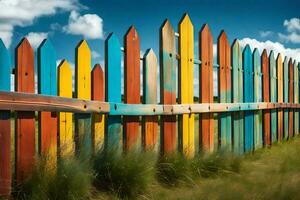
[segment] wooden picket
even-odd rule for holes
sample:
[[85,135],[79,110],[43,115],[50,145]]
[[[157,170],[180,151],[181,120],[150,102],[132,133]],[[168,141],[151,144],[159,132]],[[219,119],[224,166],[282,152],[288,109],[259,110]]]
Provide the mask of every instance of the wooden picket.
[[[231,50],[225,31],[222,31],[218,39],[218,53],[219,75],[219,102],[222,103],[230,103],[231,101]],[[232,142],[231,125],[231,113],[220,113],[219,128],[220,140],[219,138],[221,148],[231,149]]]
[[[40,94],[56,96],[57,94],[57,81],[56,58],[56,53],[52,44],[49,40],[44,40],[38,49],[38,93]],[[57,114],[54,112],[40,112],[39,115],[39,150],[40,154],[47,155],[49,160],[53,164],[55,164],[57,155]]]
[[[242,58],[242,53],[240,45],[237,39],[233,42],[232,49],[232,77],[233,75],[232,81],[232,85],[233,103],[243,102],[243,79]],[[234,112],[233,115],[233,149],[234,153],[241,155],[244,151],[244,112],[242,111],[240,112]]]
[[[82,40],[76,48],[76,54],[75,77],[75,88],[76,98],[86,100],[91,100],[91,53],[88,45],[86,41]],[[82,154],[90,154],[92,151],[92,146],[91,123],[91,114],[75,114],[75,135],[76,149],[77,153]]]
[[[299,80],[298,68],[298,64],[295,59],[293,64],[294,70],[294,102],[292,102],[296,104],[299,103],[299,87],[298,82],[299,82],[298,78]],[[294,111],[294,135],[298,135],[299,133],[299,114],[295,109]]]
[[[167,19],[163,24],[160,30],[160,74],[161,86],[160,91],[161,103],[165,105],[170,104],[176,104],[176,54],[175,37],[175,33],[169,21]],[[176,116],[161,116],[161,151],[164,153],[173,153],[176,148]]]
[[[35,149],[35,111],[27,112],[22,112],[16,112],[15,128],[16,134],[16,143],[15,149],[16,153],[15,157],[16,173],[15,171],[17,185],[27,178],[34,165]],[[17,47],[16,52],[16,59],[15,84],[15,91],[20,92],[35,93],[34,70],[34,51],[26,38],[24,38]]]
[[[143,83],[143,103],[146,104],[157,104],[157,69],[158,65],[157,58],[152,48],[146,51],[146,52],[143,59],[143,78],[144,76]],[[143,141],[142,143],[145,150],[151,150],[156,148],[158,133],[158,117],[156,116],[145,116],[143,119],[142,135]]]
[[[254,78],[253,73],[254,73],[253,64],[253,56],[249,45],[246,45],[243,51],[243,60],[244,80],[244,91],[248,91],[244,93],[244,102],[253,102],[254,98],[253,89]],[[244,125],[245,133],[244,131],[245,137],[245,152],[249,152],[253,150],[254,146],[254,120],[253,111],[245,111],[244,116],[245,122],[244,120]]]
[[[263,86],[262,85],[263,92],[263,101],[266,102],[270,102],[270,75],[269,62],[267,52],[268,51],[264,50],[261,56],[261,60],[263,77],[263,82],[262,80]],[[264,110],[263,113],[263,134],[264,144],[265,146],[269,146],[271,144],[270,127],[271,123],[270,119],[270,110]]]
[[[289,66],[289,103],[293,103],[294,101],[294,72],[293,61],[291,57],[288,64]],[[294,112],[293,114],[294,109],[292,108],[290,108],[289,111],[289,138],[293,137],[294,135]]]
[[[284,94],[283,92],[284,88],[283,69],[282,57],[280,53],[279,53],[276,60],[277,72],[277,77],[278,95],[278,103],[283,103]],[[278,126],[278,141],[280,141],[283,139],[284,131],[284,122],[283,113],[283,109],[278,109],[278,122],[277,120]]]
[[[259,52],[257,48],[253,51],[253,58],[254,78],[254,102],[262,102],[262,80],[261,65],[261,61]],[[254,111],[254,148],[255,150],[261,148],[263,145],[262,123],[262,111],[260,110],[256,110],[258,111]]]
[[[181,20],[179,24],[179,55],[180,59],[178,72],[179,76],[179,103],[184,104],[191,103],[189,104],[194,104],[194,33],[193,26],[189,17],[186,13]],[[184,154],[188,157],[193,157],[195,149],[194,140],[194,114],[184,114],[179,117],[179,147]]]
[[[71,155],[72,154],[74,150],[73,133],[73,114],[69,112],[60,112],[59,115],[59,119],[58,121],[59,125],[58,132],[58,140],[59,154],[60,156],[64,156]],[[72,98],[72,91],[73,93],[72,86],[72,71],[69,64],[67,60],[63,60],[59,65],[58,70],[58,95],[62,97],[65,97]]]
[[[101,149],[103,145],[104,141],[105,120],[105,116],[106,115],[102,114],[93,113],[92,116],[92,147],[94,152],[95,152]],[[93,100],[103,101],[105,100],[104,95],[104,73],[100,64],[96,64],[93,69],[91,73],[91,85],[92,89],[91,98]]]
[[[270,102],[277,102],[277,74],[275,62],[274,53],[272,50],[269,55],[269,59],[270,77]],[[277,141],[277,112],[274,108],[274,110],[271,110],[271,143],[273,143]]]
[[[284,84],[283,82],[284,92],[284,103],[288,103],[289,101],[289,88],[288,90],[289,84],[289,71],[288,58],[285,56],[283,64],[283,69],[284,67],[283,74],[284,74],[283,77]],[[284,136],[283,136],[285,140],[288,139],[289,133],[289,113],[288,109],[284,109]]]
[[[0,143],[1,150],[0,151],[0,199],[2,195],[5,198],[9,196],[11,191],[11,179],[12,175],[11,166],[11,128],[10,115],[10,111],[1,111],[0,114]],[[10,78],[11,70],[11,57],[2,40],[0,38],[0,91],[10,91],[10,86],[11,88],[10,82],[11,82]]]
[[[199,34],[199,56],[201,61],[201,65],[199,71],[199,103],[213,103],[213,38],[210,30],[208,24],[205,24],[201,30]],[[214,151],[214,124],[213,113],[205,113],[199,115],[199,137],[202,150],[207,151]]]

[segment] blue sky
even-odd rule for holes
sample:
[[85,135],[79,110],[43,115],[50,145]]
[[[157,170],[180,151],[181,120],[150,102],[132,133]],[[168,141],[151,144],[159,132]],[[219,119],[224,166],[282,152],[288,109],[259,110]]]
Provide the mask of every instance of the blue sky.
[[[184,13],[188,13],[194,25],[196,46],[198,41],[198,32],[204,23],[208,23],[214,36],[214,43],[217,43],[217,37],[221,30],[225,30],[231,43],[235,38],[239,38],[243,47],[248,42],[252,49],[257,46],[261,52],[263,48],[271,49],[300,60],[300,18],[299,14],[300,0],[278,1],[246,0],[242,1],[234,0],[221,1],[215,0],[205,0],[201,1],[191,0],[153,0],[149,1],[143,0],[123,1],[119,0],[0,0],[0,36],[12,53],[22,37],[27,36],[32,44],[36,48],[43,38],[47,37],[51,39],[57,51],[58,60],[66,58],[70,63],[74,63],[75,47],[82,38],[87,39],[93,54],[93,64],[98,63],[103,64],[104,56],[104,40],[110,32],[116,32],[122,44],[123,37],[130,25],[134,25],[139,33],[141,44],[141,53],[145,52],[147,48],[153,48],[158,56],[159,34],[159,27],[167,17],[177,32],[178,23]],[[197,56],[197,47],[195,52]]]

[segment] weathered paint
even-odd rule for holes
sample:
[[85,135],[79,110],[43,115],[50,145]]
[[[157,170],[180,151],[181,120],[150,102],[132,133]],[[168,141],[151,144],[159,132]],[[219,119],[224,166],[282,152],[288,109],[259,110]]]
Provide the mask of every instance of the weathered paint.
[[[120,44],[118,39],[115,34],[110,34],[105,42],[105,84],[106,88],[105,93],[105,98],[107,102],[121,103],[121,57]],[[122,140],[122,135],[121,116],[111,116],[109,114],[106,120],[105,141],[105,147],[109,148],[110,147],[119,148]]]
[[[255,49],[253,53],[253,57],[254,77],[254,102],[262,102],[262,79],[261,66],[261,62],[260,55],[258,49]],[[260,110],[256,111],[254,111],[254,148],[255,150],[261,148],[262,148],[263,144],[262,123],[262,111]]]
[[[48,39],[42,42],[38,49],[38,93],[40,94],[56,96],[57,94],[57,82],[56,53],[52,44],[50,40]],[[39,112],[39,150],[40,154],[47,155],[49,160],[49,164],[54,165],[56,164],[57,150],[57,113],[53,112]]]
[[[93,114],[92,115],[92,139],[93,151],[95,152],[102,148],[104,141],[105,119],[105,115],[103,114],[99,114],[95,113]],[[92,85],[91,84],[92,90],[92,100],[103,101],[105,100],[104,95],[104,73],[100,64],[96,64],[93,69],[91,73],[91,77]]]
[[[16,153],[15,159],[16,175],[16,180],[17,184],[22,183],[28,176],[30,172],[34,167],[35,147],[35,112],[20,112],[22,111],[16,113],[15,129],[16,135],[16,145],[15,149]],[[34,69],[34,51],[26,38],[24,38],[19,44],[16,49],[16,62],[15,85],[15,91],[20,92],[33,93],[35,92]]]
[[[59,120],[58,139],[59,155],[63,157],[63,156],[67,156],[73,154],[74,150],[73,129],[73,113],[65,112],[60,112],[59,115]],[[59,65],[58,70],[58,95],[62,97],[72,98],[72,71],[69,64],[67,60],[63,60]]]
[[[76,52],[75,57],[76,61],[75,68],[75,90],[76,98],[84,100],[91,100],[91,52],[89,47],[86,41],[82,40],[76,48]],[[92,151],[92,146],[91,123],[91,114],[75,114],[75,147],[78,154],[90,154]]]
[[[294,68],[294,102],[295,104],[299,103],[299,79],[298,64],[295,59],[293,64]],[[295,110],[294,108],[294,134],[297,135],[299,134],[299,113],[296,108]]]
[[[179,24],[179,54],[180,58],[179,65],[179,73],[178,71],[179,79],[179,100],[181,104],[190,103],[194,103],[194,31],[192,23],[188,15],[186,13],[181,20]],[[179,147],[184,154],[188,157],[193,157],[195,149],[194,140],[194,114],[184,114],[179,116]]]
[[[11,190],[12,175],[11,174],[11,128],[10,115],[10,111],[1,111],[0,114],[0,143],[0,198],[2,197],[6,198],[9,197]],[[10,80],[11,74],[11,57],[2,40],[0,38],[0,91],[10,91],[11,83],[11,78]]]
[[[226,103],[224,102],[230,103],[231,101],[231,49],[225,32],[223,31],[222,31],[218,39],[218,63],[220,67],[219,68],[219,99],[220,103]],[[220,113],[219,115],[220,119],[219,122],[220,146],[221,148],[225,148],[231,150],[232,146],[232,144],[231,113]]]
[[[157,69],[158,65],[157,58],[153,50],[154,49],[150,49],[148,50],[147,50],[143,58],[143,103],[146,104],[157,104]],[[156,149],[157,140],[158,132],[158,116],[144,116],[143,119],[142,136],[143,142],[142,142],[144,150],[151,150]]]
[[[263,50],[263,52],[261,56],[261,60],[263,77],[262,83],[263,85],[262,90],[263,88],[263,102],[270,102],[270,75],[269,62],[267,52],[266,50]],[[264,144],[265,146],[269,146],[271,144],[270,127],[271,124],[270,119],[270,110],[264,110],[263,113],[263,136]]]
[[[124,37],[124,44],[125,52],[124,59],[125,57],[124,64],[124,102],[128,104],[140,104],[140,40],[136,30],[132,25],[129,29]],[[123,119],[123,124],[124,136],[123,140],[124,144],[124,149],[129,150],[136,146],[139,134],[139,117],[135,116],[124,116]]]
[[[161,104],[176,104],[176,62],[177,64],[176,56],[175,33],[169,21],[167,19],[163,24],[160,30],[160,79],[161,81],[160,90]],[[176,116],[161,116],[161,149],[162,153],[166,153],[166,154],[175,152],[176,146]]]
[[[294,71],[293,62],[292,58],[290,58],[289,62],[288,66],[289,64],[289,103],[293,103],[294,101]],[[291,108],[289,110],[289,138],[293,137],[294,135],[294,110],[295,109]]]
[[[276,61],[277,71],[277,77],[278,95],[278,103],[283,103],[283,67],[282,58],[281,54],[278,54]],[[284,122],[283,113],[283,109],[278,109],[278,141],[282,141],[283,137],[284,129]]]
[[[283,95],[283,99],[284,103],[288,103],[289,101],[289,91],[288,86],[289,88],[289,73],[288,58],[285,56],[283,64],[283,91],[284,91]],[[283,136],[285,140],[288,139],[289,127],[289,114],[288,109],[284,109],[284,131]]]
[[[243,102],[243,79],[242,58],[242,53],[240,45],[238,40],[236,39],[233,44],[232,47],[232,77],[233,75],[232,83],[232,87],[233,103],[238,103]],[[233,149],[234,153],[241,155],[244,151],[244,113],[245,112],[242,111],[238,112],[234,112],[233,115]]]
[[[253,58],[251,50],[249,45],[246,45],[243,51],[243,60],[244,80],[244,92],[245,90],[244,97],[244,102],[253,102],[254,100],[253,88],[254,78],[253,73],[254,75],[253,64]],[[253,150],[254,144],[254,115],[253,117],[254,112],[252,111],[245,111],[244,131],[245,135],[245,152],[249,152]]]
[[[213,38],[209,27],[206,23],[201,30],[199,34],[199,56],[201,61],[201,65],[199,69],[199,103],[213,103]],[[214,150],[214,124],[213,113],[207,113],[199,115],[199,138],[201,147],[203,151],[210,151],[210,152]]]
[[[277,74],[275,62],[274,53],[272,50],[269,55],[269,59],[270,77],[270,102],[274,103],[277,102]],[[274,109],[272,109],[271,112],[271,143],[273,143],[277,141],[277,131],[278,133],[277,126],[277,111]]]

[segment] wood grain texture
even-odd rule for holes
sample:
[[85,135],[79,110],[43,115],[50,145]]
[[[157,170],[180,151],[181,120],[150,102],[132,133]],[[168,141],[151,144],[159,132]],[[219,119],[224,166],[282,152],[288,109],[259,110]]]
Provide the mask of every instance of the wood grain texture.
[[[1,126],[0,133],[0,197],[7,198],[9,197],[11,192],[12,175],[11,166],[12,168],[11,161],[11,130],[10,111],[0,111],[0,128]],[[11,82],[10,78],[11,70],[11,57],[2,40],[0,38],[0,91],[10,91],[10,86],[11,88],[10,82]]]
[[[146,104],[157,104],[157,69],[158,65],[157,58],[153,50],[149,49],[145,54],[143,58],[143,103]],[[142,134],[143,142],[142,142],[144,150],[151,150],[156,149],[157,140],[158,134],[158,117],[156,116],[145,116],[147,117],[143,117],[143,121]]]
[[[163,24],[160,30],[160,87],[160,91],[161,103],[165,105],[168,104],[176,104],[176,62],[177,64],[176,57],[175,34],[170,22],[167,19]],[[166,154],[175,152],[176,146],[176,116],[162,116],[161,121],[161,149],[162,153],[166,153]]]
[[[293,61],[291,57],[288,64],[289,66],[289,103],[293,103],[294,101],[294,70]],[[294,136],[294,110],[295,109],[291,108],[289,110],[289,138],[290,138]]]
[[[299,79],[298,64],[295,59],[293,64],[294,70],[294,102],[295,104],[299,103]],[[297,109],[294,109],[294,134],[295,136],[299,134],[299,113]]]
[[[94,113],[92,116],[92,137],[93,151],[96,152],[103,147],[104,141],[105,119],[105,115],[103,114],[98,114]],[[92,100],[104,101],[105,100],[104,95],[104,72],[101,67],[100,64],[96,64],[93,69],[92,72],[91,77],[92,85]]]
[[[124,46],[125,50],[124,61],[124,102],[128,104],[140,104],[140,40],[136,30],[132,25],[129,29],[124,37]],[[139,117],[135,116],[127,116],[123,118],[124,134],[123,143],[124,141],[124,149],[129,150],[135,147],[136,149],[136,146],[139,134]]]
[[[259,49],[255,49],[253,53],[253,57],[254,77],[254,102],[262,102],[262,82],[261,63],[260,54],[258,50]],[[262,124],[262,111],[260,110],[256,111],[254,111],[254,150],[261,148],[262,148],[263,144]]]
[[[264,50],[261,56],[261,60],[263,77],[263,82],[262,80],[263,86],[263,101],[266,102],[270,102],[270,75],[269,62],[267,52],[268,51]],[[269,146],[271,144],[270,127],[271,124],[270,119],[270,110],[264,110],[263,113],[263,134],[264,144],[265,146]]]
[[[105,58],[105,87],[106,85],[105,95],[106,101],[109,102],[121,103],[121,59],[120,44],[118,39],[115,34],[110,34],[105,42],[105,53],[106,51]],[[112,116],[108,115],[106,123],[105,140],[105,147],[110,147],[119,148],[122,141],[122,135],[121,116]]]
[[[244,102],[253,102],[254,100],[254,89],[253,91],[254,80],[253,71],[254,73],[253,66],[253,56],[249,45],[246,45],[243,51],[243,60],[244,80]],[[245,152],[249,152],[253,151],[254,147],[254,120],[253,111],[245,111],[245,115],[244,119],[245,119],[244,123],[245,145],[244,150],[245,148]]]
[[[186,13],[182,18],[178,25],[179,31],[179,55],[180,56],[178,73],[179,77],[179,89],[178,87],[179,95],[179,102],[183,104],[186,103],[194,103],[194,30],[193,25],[188,15]],[[194,156],[195,151],[194,130],[194,114],[184,114],[179,116],[179,131],[178,129],[179,137],[179,149],[183,152],[185,156],[190,158]]]
[[[199,69],[199,103],[213,103],[213,38],[209,27],[206,23],[202,28],[199,34],[199,56],[201,61],[201,65]],[[201,147],[203,151],[207,151],[212,152],[214,149],[214,121],[212,112],[207,114],[199,114],[199,138]]]
[[[82,40],[76,48],[76,52],[75,57],[76,61],[75,68],[75,88],[76,98],[86,100],[91,100],[91,52],[89,47],[86,41]],[[92,145],[91,122],[91,114],[75,114],[75,149],[77,153],[86,155],[92,153]]]
[[[65,156],[72,155],[74,152],[75,147],[73,133],[73,113],[69,112],[60,112],[59,114],[58,127],[59,125],[58,134],[58,141],[59,155],[63,157]],[[72,71],[70,67],[70,64],[66,61],[68,60],[63,60],[60,64],[58,68],[58,94],[61,98],[62,97],[72,98],[73,93],[72,86]]]
[[[35,112],[17,112],[16,115],[15,125],[16,137],[16,145],[15,149],[16,155],[15,154],[16,180],[17,184],[22,183],[29,175],[34,166],[35,148]],[[31,93],[35,93],[34,70],[34,52],[31,46],[25,37],[19,44],[16,49],[16,62],[15,85],[15,91],[20,92]]]
[[[276,66],[275,62],[274,53],[275,52],[271,51],[269,57],[270,78],[270,102],[277,102],[277,73]],[[271,143],[273,143],[277,141],[277,131],[278,133],[277,126],[277,111],[273,109],[272,111],[271,109]]]
[[[38,93],[40,94],[56,96],[57,94],[57,79],[56,58],[56,53],[52,44],[50,40],[44,40],[38,49]],[[40,112],[39,115],[39,150],[40,154],[47,155],[49,160],[49,164],[56,165],[57,155],[57,113],[53,112],[54,113],[48,112]]]
[[[285,56],[283,64],[283,86],[284,90],[283,99],[284,103],[288,103],[289,101],[289,88],[288,90],[289,84],[289,71],[288,58]],[[288,139],[289,131],[289,113],[288,109],[284,109],[284,132],[283,136],[286,141]]]
[[[277,76],[278,96],[278,103],[283,103],[283,90],[284,86],[283,71],[283,65],[282,58],[281,54],[278,54],[276,61],[277,72]],[[283,109],[278,109],[278,141],[282,141],[284,132],[284,122],[283,113]]]
[[[218,39],[218,63],[220,67],[219,68],[219,102],[222,103],[229,103],[232,101],[231,96],[231,48],[228,42],[228,40],[225,32],[223,31],[222,31]],[[232,147],[232,140],[231,117],[232,113],[220,113],[219,116],[219,130],[220,140],[219,138],[221,148],[225,148],[230,150]]]

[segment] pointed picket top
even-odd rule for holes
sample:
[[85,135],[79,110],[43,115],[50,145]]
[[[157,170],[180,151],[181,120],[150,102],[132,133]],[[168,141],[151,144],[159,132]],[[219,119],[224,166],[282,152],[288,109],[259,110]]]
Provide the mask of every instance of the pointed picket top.
[[52,43],[50,39],[44,39],[40,45],[39,45],[38,49],[47,49],[54,52],[55,50]]
[[30,43],[26,37],[24,37],[17,46],[17,51],[21,51],[24,47],[29,49],[30,51],[34,52],[34,51]]
[[155,61],[155,59],[157,63],[157,58],[155,53],[153,49],[151,48],[147,50],[144,55],[144,59],[148,59],[153,60]]
[[296,65],[296,60],[294,60],[293,65]]
[[88,44],[86,40],[81,40],[77,46],[76,49],[84,51],[86,51],[90,52],[90,49]]
[[70,65],[66,59],[65,59],[61,61],[58,67],[58,70],[61,71],[68,71],[72,73],[72,71]]
[[293,60],[294,59],[290,58],[288,63],[290,64],[288,65],[292,65],[293,64]]
[[284,59],[284,63],[287,64],[289,60],[287,56],[285,56]]
[[134,26],[130,26],[130,27],[126,33],[125,36],[125,40],[130,41],[134,41],[138,40],[139,42],[139,37],[137,32]]
[[255,48],[253,52],[253,57],[254,71],[256,74],[254,75],[258,75],[259,72],[260,74],[261,70],[261,63],[259,50],[256,48]]
[[234,39],[234,41],[232,45],[233,48],[240,48],[239,40],[238,39]]
[[213,38],[211,31],[208,24],[204,24],[201,29],[200,31],[201,37],[209,38]]
[[253,52],[253,55],[257,56],[258,55],[259,56],[260,55],[259,52],[258,48],[255,48]]
[[182,26],[189,26],[193,27],[193,25],[188,14],[186,12],[181,19],[179,23],[181,27]]
[[[175,55],[175,33],[173,28],[169,20],[165,20],[162,26],[161,27],[161,32],[160,30],[162,45],[164,49],[164,51],[172,51]],[[173,56],[174,58],[174,55]]]
[[105,42],[108,44],[113,45],[115,45],[121,47],[120,44],[119,40],[115,33],[110,33]]
[[228,39],[225,31],[223,29],[219,35],[218,40],[218,42],[224,42],[228,43]]
[[263,57],[267,57],[267,51],[268,50],[264,49],[261,56]]
[[275,62],[274,52],[275,51],[271,50],[269,55],[270,61],[271,62]]
[[0,90],[5,91],[10,91],[10,87],[11,87],[10,83],[11,77],[10,79],[11,69],[11,59],[10,55],[1,38],[0,39]]
[[281,53],[278,53],[276,60],[277,63],[281,63],[282,65],[282,57]]
[[251,49],[248,43],[244,48],[243,53],[244,54],[252,53]]
[[95,64],[95,65],[92,70],[92,74],[96,73],[100,73],[103,72],[102,68],[100,64]]

